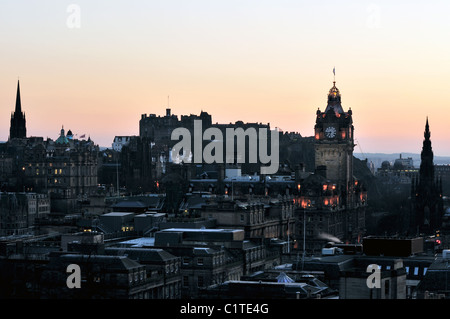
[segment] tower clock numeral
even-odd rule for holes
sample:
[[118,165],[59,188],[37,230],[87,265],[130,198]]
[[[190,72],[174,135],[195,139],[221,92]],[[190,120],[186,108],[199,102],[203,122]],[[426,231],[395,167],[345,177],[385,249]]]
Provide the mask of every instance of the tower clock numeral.
[[325,129],[325,133],[326,137],[330,138],[334,138],[336,135],[336,128],[332,127],[328,127]]

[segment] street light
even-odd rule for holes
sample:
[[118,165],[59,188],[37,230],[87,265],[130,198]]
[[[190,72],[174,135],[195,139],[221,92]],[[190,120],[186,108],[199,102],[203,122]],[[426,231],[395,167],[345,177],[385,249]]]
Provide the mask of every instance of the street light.
[[306,250],[306,208],[304,208],[303,225],[303,248],[302,265],[302,272],[304,269],[305,252]]

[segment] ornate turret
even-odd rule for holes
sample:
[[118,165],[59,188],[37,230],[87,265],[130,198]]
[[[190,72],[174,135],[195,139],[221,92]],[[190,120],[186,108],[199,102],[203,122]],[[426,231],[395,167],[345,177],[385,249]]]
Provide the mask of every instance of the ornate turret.
[[344,111],[341,104],[341,95],[338,88],[336,87],[336,83],[334,80],[333,85],[333,87],[329,90],[328,99],[328,103],[325,112],[326,114],[329,110],[333,110],[336,114],[340,114],[344,113]]
[[424,136],[423,146],[421,154],[420,175],[420,179],[422,183],[429,184],[433,182],[434,176],[434,168],[433,157],[434,157],[431,144],[428,117],[427,117],[425,129]]

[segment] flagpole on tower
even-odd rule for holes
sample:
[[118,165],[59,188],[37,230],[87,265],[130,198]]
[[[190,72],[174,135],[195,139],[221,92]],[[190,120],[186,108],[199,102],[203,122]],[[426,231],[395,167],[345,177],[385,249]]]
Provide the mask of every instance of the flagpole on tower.
[[335,66],[333,69],[334,79],[334,83],[335,81]]

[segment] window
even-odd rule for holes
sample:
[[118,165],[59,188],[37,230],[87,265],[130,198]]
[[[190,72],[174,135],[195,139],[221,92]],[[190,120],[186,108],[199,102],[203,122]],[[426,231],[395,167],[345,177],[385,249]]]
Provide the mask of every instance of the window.
[[414,275],[416,275],[417,277],[418,273],[419,269],[420,268],[416,267],[414,269]]
[[203,276],[198,276],[198,285],[196,286],[201,287],[205,286],[204,285],[204,280]]
[[183,287],[188,287],[189,285],[189,277],[187,276],[183,276]]
[[199,265],[203,265],[204,263],[204,262],[203,258],[198,257],[200,258],[197,259],[197,264]]
[[189,263],[189,258],[187,257],[183,257],[183,263],[184,265],[188,265]]
[[391,281],[387,280],[385,282],[385,295],[389,295],[390,286],[390,282]]

